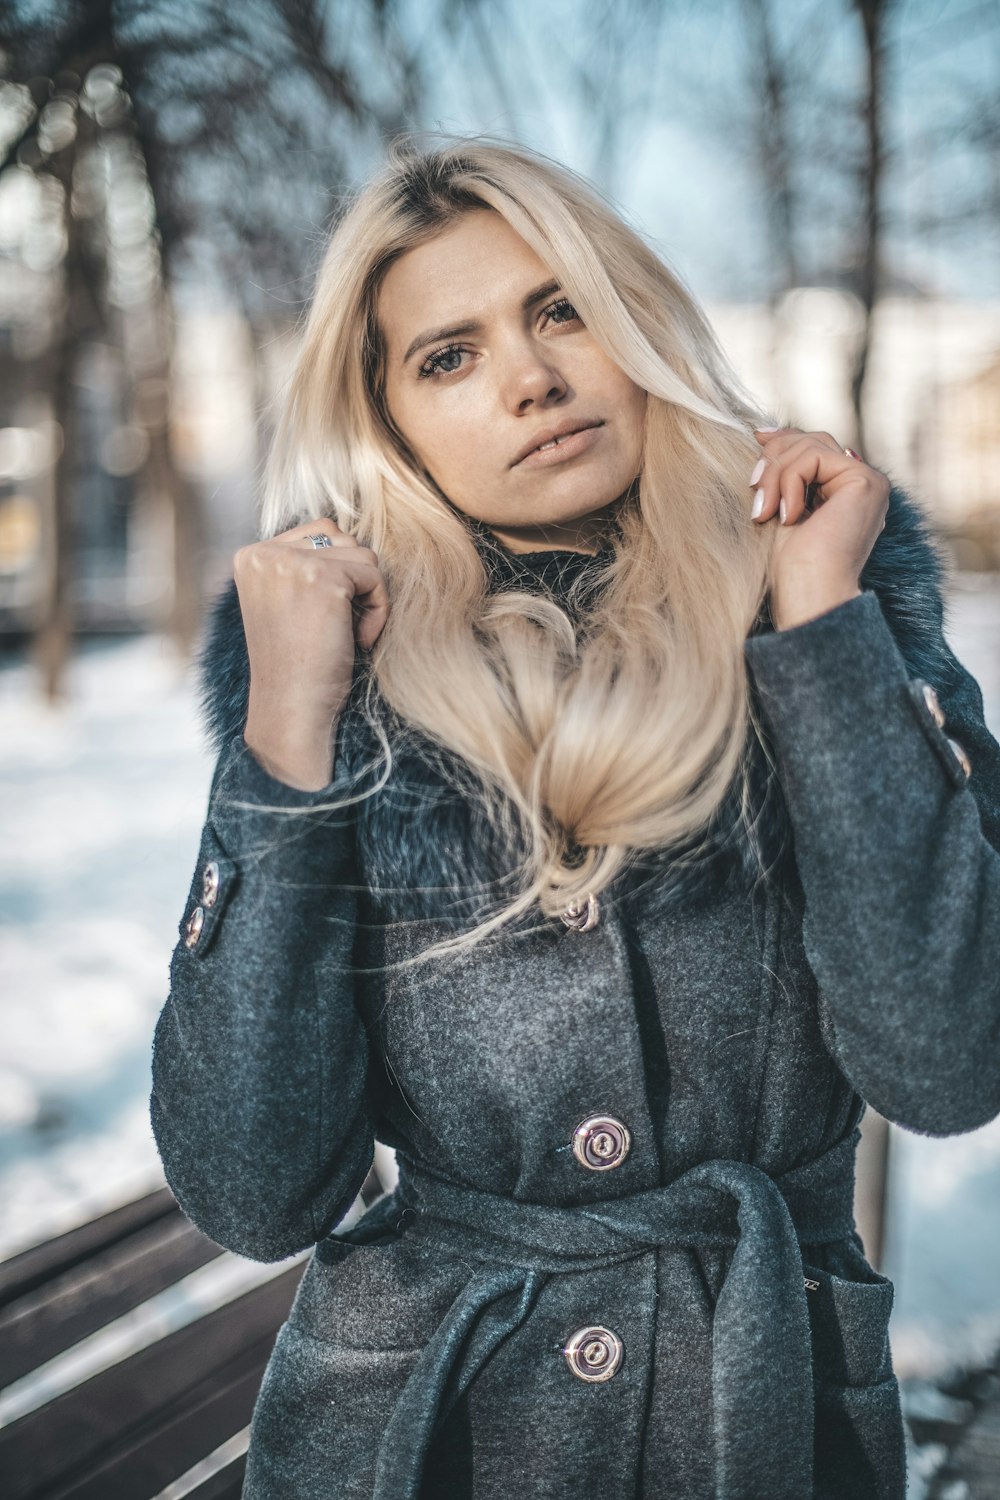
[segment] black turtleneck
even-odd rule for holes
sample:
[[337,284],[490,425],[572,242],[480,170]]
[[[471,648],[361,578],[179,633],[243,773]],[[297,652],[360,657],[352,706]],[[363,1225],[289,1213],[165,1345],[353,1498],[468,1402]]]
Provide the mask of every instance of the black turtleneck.
[[515,552],[500,541],[485,523],[473,520],[472,525],[473,536],[487,571],[491,593],[520,588],[528,592],[544,592],[568,609],[574,616],[589,600],[590,590],[582,586],[575,590],[574,585],[592,569],[599,568],[613,556],[613,543],[608,539],[595,554],[590,554],[559,547],[522,552]]

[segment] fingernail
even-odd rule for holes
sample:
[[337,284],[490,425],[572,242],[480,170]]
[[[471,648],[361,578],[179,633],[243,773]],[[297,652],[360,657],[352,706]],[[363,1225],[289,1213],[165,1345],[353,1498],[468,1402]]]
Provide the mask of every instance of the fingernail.
[[759,427],[754,431],[763,432],[775,432],[781,429],[776,425],[774,426],[767,426]]
[[781,524],[785,524],[787,515],[787,509],[785,497],[781,497],[779,504],[779,516]]
[[755,466],[749,481],[750,485],[756,485],[765,469],[766,461],[762,456]]
[[759,488],[756,492],[751,511],[751,516],[754,520],[759,517],[763,509],[765,498],[765,492],[763,488]]

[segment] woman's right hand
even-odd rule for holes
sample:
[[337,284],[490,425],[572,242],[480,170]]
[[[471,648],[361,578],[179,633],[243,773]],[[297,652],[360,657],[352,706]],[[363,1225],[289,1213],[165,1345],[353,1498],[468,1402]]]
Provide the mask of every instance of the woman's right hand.
[[[336,724],[352,685],[356,643],[370,650],[387,621],[390,604],[376,553],[340,530],[334,521],[323,516],[237,550],[233,567],[250,662],[249,707],[244,739],[266,771],[277,779],[304,790],[319,790],[331,781]],[[321,533],[329,537],[332,546],[315,548],[308,538]]]

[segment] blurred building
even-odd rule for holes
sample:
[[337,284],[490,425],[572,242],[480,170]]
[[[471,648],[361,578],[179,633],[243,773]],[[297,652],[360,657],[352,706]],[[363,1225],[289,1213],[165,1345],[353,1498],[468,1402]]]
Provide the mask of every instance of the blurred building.
[[[882,298],[876,309],[866,388],[866,458],[915,495],[954,549],[958,566],[974,570],[1000,567],[1000,300],[950,301],[896,293]],[[850,359],[861,325],[861,305],[851,294],[830,287],[802,287],[784,296],[774,315],[766,305],[713,303],[706,309],[729,355],[749,387],[792,424],[811,430],[828,430],[852,444],[853,421],[848,398]]]

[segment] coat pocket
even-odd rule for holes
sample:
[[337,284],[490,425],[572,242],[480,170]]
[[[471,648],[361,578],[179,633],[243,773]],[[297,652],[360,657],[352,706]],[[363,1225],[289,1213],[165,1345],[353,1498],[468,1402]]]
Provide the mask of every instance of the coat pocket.
[[846,1240],[831,1248],[827,1263],[836,1265],[836,1271],[803,1261],[812,1334],[815,1379],[820,1382],[855,1387],[874,1384],[893,1375],[888,1332],[894,1293],[893,1282],[873,1269],[860,1249]]
[[858,1245],[846,1240],[828,1248],[827,1263],[836,1271],[803,1261],[812,1336],[815,1409],[814,1500],[904,1500],[906,1485],[905,1443],[898,1385],[892,1366],[888,1328],[894,1293],[893,1282],[873,1269]]

